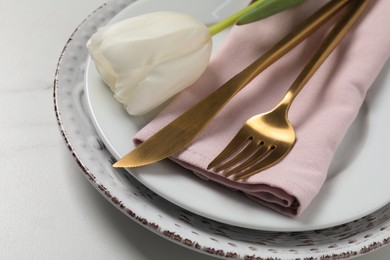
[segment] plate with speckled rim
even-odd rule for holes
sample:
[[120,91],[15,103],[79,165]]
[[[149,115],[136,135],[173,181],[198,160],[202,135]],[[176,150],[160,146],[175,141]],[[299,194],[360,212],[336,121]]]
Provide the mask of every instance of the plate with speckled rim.
[[[60,57],[56,71],[53,96],[55,112],[58,122],[60,131],[68,148],[88,180],[103,196],[131,219],[139,223],[149,230],[175,243],[200,252],[222,258],[249,259],[278,259],[282,260],[293,259],[344,259],[356,257],[370,252],[390,243],[390,204],[385,205],[374,212],[350,222],[324,229],[320,229],[297,232],[277,232],[244,228],[219,222],[197,214],[176,205],[158,195],[122,169],[113,169],[111,165],[115,159],[102,141],[90,118],[88,105],[85,100],[85,71],[88,55],[85,44],[98,27],[106,24],[121,11],[128,6],[138,2],[127,0],[113,0],[97,9],[78,26],[68,40]],[[380,84],[386,82],[387,73],[382,73],[378,80]]]
[[[290,218],[258,205],[243,195],[220,186],[200,179],[185,169],[167,160],[144,167],[128,169],[135,178],[159,195],[181,207],[202,216],[228,224],[251,229],[278,231],[297,231],[310,230],[330,227],[352,221],[368,214],[376,210],[390,202],[390,190],[387,185],[390,181],[390,176],[384,171],[379,171],[386,161],[385,154],[377,154],[377,147],[381,147],[385,141],[390,147],[390,138],[382,139],[390,129],[390,123],[384,124],[382,119],[386,117],[388,103],[386,99],[390,94],[388,89],[380,87],[386,83],[379,82],[372,89],[378,89],[381,93],[374,92],[369,95],[359,116],[353,125],[335,157],[327,179],[319,194],[303,214],[295,218]],[[101,139],[116,160],[121,158],[134,148],[132,137],[146,124],[153,118],[156,112],[139,117],[133,117],[127,114],[122,105],[116,100],[108,87],[104,84],[96,70],[93,62],[88,61],[86,68],[86,77],[85,92],[92,122]],[[140,0],[122,11],[110,21],[114,22],[158,9],[184,12],[196,17],[207,24],[211,23],[243,6],[231,6],[232,1],[211,1],[205,0],[199,1],[192,5],[178,0],[164,0],[157,6],[152,4],[151,0]],[[227,33],[227,31],[213,38],[213,51],[217,50]],[[367,189],[368,181],[372,188],[366,193],[360,192]],[[349,188],[345,190],[345,183],[354,183]],[[372,179],[372,170],[376,170],[376,178]]]

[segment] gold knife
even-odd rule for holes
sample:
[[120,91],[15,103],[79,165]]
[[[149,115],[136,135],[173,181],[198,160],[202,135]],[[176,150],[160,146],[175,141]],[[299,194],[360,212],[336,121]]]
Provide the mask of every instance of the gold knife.
[[256,60],[245,69],[198,103],[192,107],[133,150],[114,164],[113,167],[137,167],[154,163],[164,159],[177,153],[191,143],[199,133],[203,130],[230,99],[242,89],[260,73],[308,37],[346,5],[350,0],[332,0],[304,21],[291,32],[276,44],[261,57]]

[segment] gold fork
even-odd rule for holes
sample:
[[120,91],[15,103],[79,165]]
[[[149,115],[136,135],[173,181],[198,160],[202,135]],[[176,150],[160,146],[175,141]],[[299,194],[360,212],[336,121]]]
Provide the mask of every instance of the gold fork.
[[242,89],[259,74],[290,50],[296,46],[310,35],[337,13],[352,0],[331,0],[325,5],[303,22],[289,34],[277,43],[262,56],[256,60],[245,69],[209,95],[192,107],[122,158],[113,165],[113,167],[137,167],[154,163],[170,156],[178,152],[191,143],[195,138],[211,121],[220,110]]
[[321,65],[341,41],[369,4],[370,0],[356,0],[353,4],[352,8],[334,27],[323,41],[319,48],[313,55],[289,89],[283,99],[275,108],[268,112],[254,116],[248,120],[222,152],[209,164],[208,169],[214,169],[215,172],[223,172],[225,176],[232,176],[236,180],[240,180],[251,176],[274,165],[287,155],[295,142],[295,132],[291,124],[288,119],[288,112],[291,105],[297,95]]

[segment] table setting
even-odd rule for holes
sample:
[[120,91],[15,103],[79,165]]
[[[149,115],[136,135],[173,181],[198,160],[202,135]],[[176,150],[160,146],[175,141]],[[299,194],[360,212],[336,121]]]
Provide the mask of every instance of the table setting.
[[[3,110],[2,187],[5,192],[0,206],[3,213],[0,259],[101,259],[327,259],[388,259],[390,238],[390,198],[385,149],[389,145],[386,97],[390,94],[385,86],[390,83],[388,62],[390,37],[385,27],[389,5],[385,0],[301,1],[252,21],[246,21],[221,29],[214,25],[242,10],[247,10],[263,1],[225,0],[186,2],[175,0],[113,0],[108,2],[96,1],[81,4],[74,1],[2,2],[3,24],[1,29],[6,39],[2,44],[3,70],[2,102],[7,109]],[[274,123],[273,116],[263,120],[276,127],[256,142],[256,136],[246,137],[251,119],[257,127],[261,113],[272,110],[278,102],[286,121]],[[179,45],[196,46],[192,33],[204,33],[206,42],[199,42],[198,53],[167,61],[181,50]],[[157,20],[157,41],[139,27]],[[126,32],[120,25],[132,31],[131,49],[122,42]],[[288,130],[294,137],[284,151],[283,135]],[[252,173],[234,168],[244,160],[245,167],[256,167]],[[239,147],[232,140],[241,131],[246,133]],[[176,27],[178,33],[167,30],[171,38],[161,39],[162,31]],[[230,158],[214,162],[224,154]],[[245,161],[244,152],[252,157]],[[278,133],[281,124],[286,131]],[[185,81],[185,89],[177,85]]]

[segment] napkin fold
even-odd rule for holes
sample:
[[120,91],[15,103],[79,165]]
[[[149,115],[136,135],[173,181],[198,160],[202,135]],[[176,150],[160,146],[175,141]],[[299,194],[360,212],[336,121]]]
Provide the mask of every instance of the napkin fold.
[[[349,127],[357,115],[365,97],[366,93],[390,55],[390,32],[388,28],[390,4],[390,0],[376,0],[304,88],[292,104],[288,117],[296,131],[297,140],[292,150],[281,162],[270,168],[243,181],[238,182],[207,170],[207,165],[222,151],[248,118],[271,109],[279,102],[310,56],[334,23],[327,24],[322,28],[262,73],[228,103],[205,130],[200,134],[192,144],[170,159],[191,170],[201,178],[214,181],[244,193],[249,197],[270,208],[290,216],[297,216],[303,212],[320,190],[327,176],[327,172],[336,150]],[[211,60],[207,70],[195,84],[181,93],[154,119],[136,134],[134,141],[138,144],[147,139],[186,110],[238,73],[266,51],[304,19],[328,1],[322,0],[306,2],[298,7],[288,11],[248,25],[233,27],[227,38]]]

